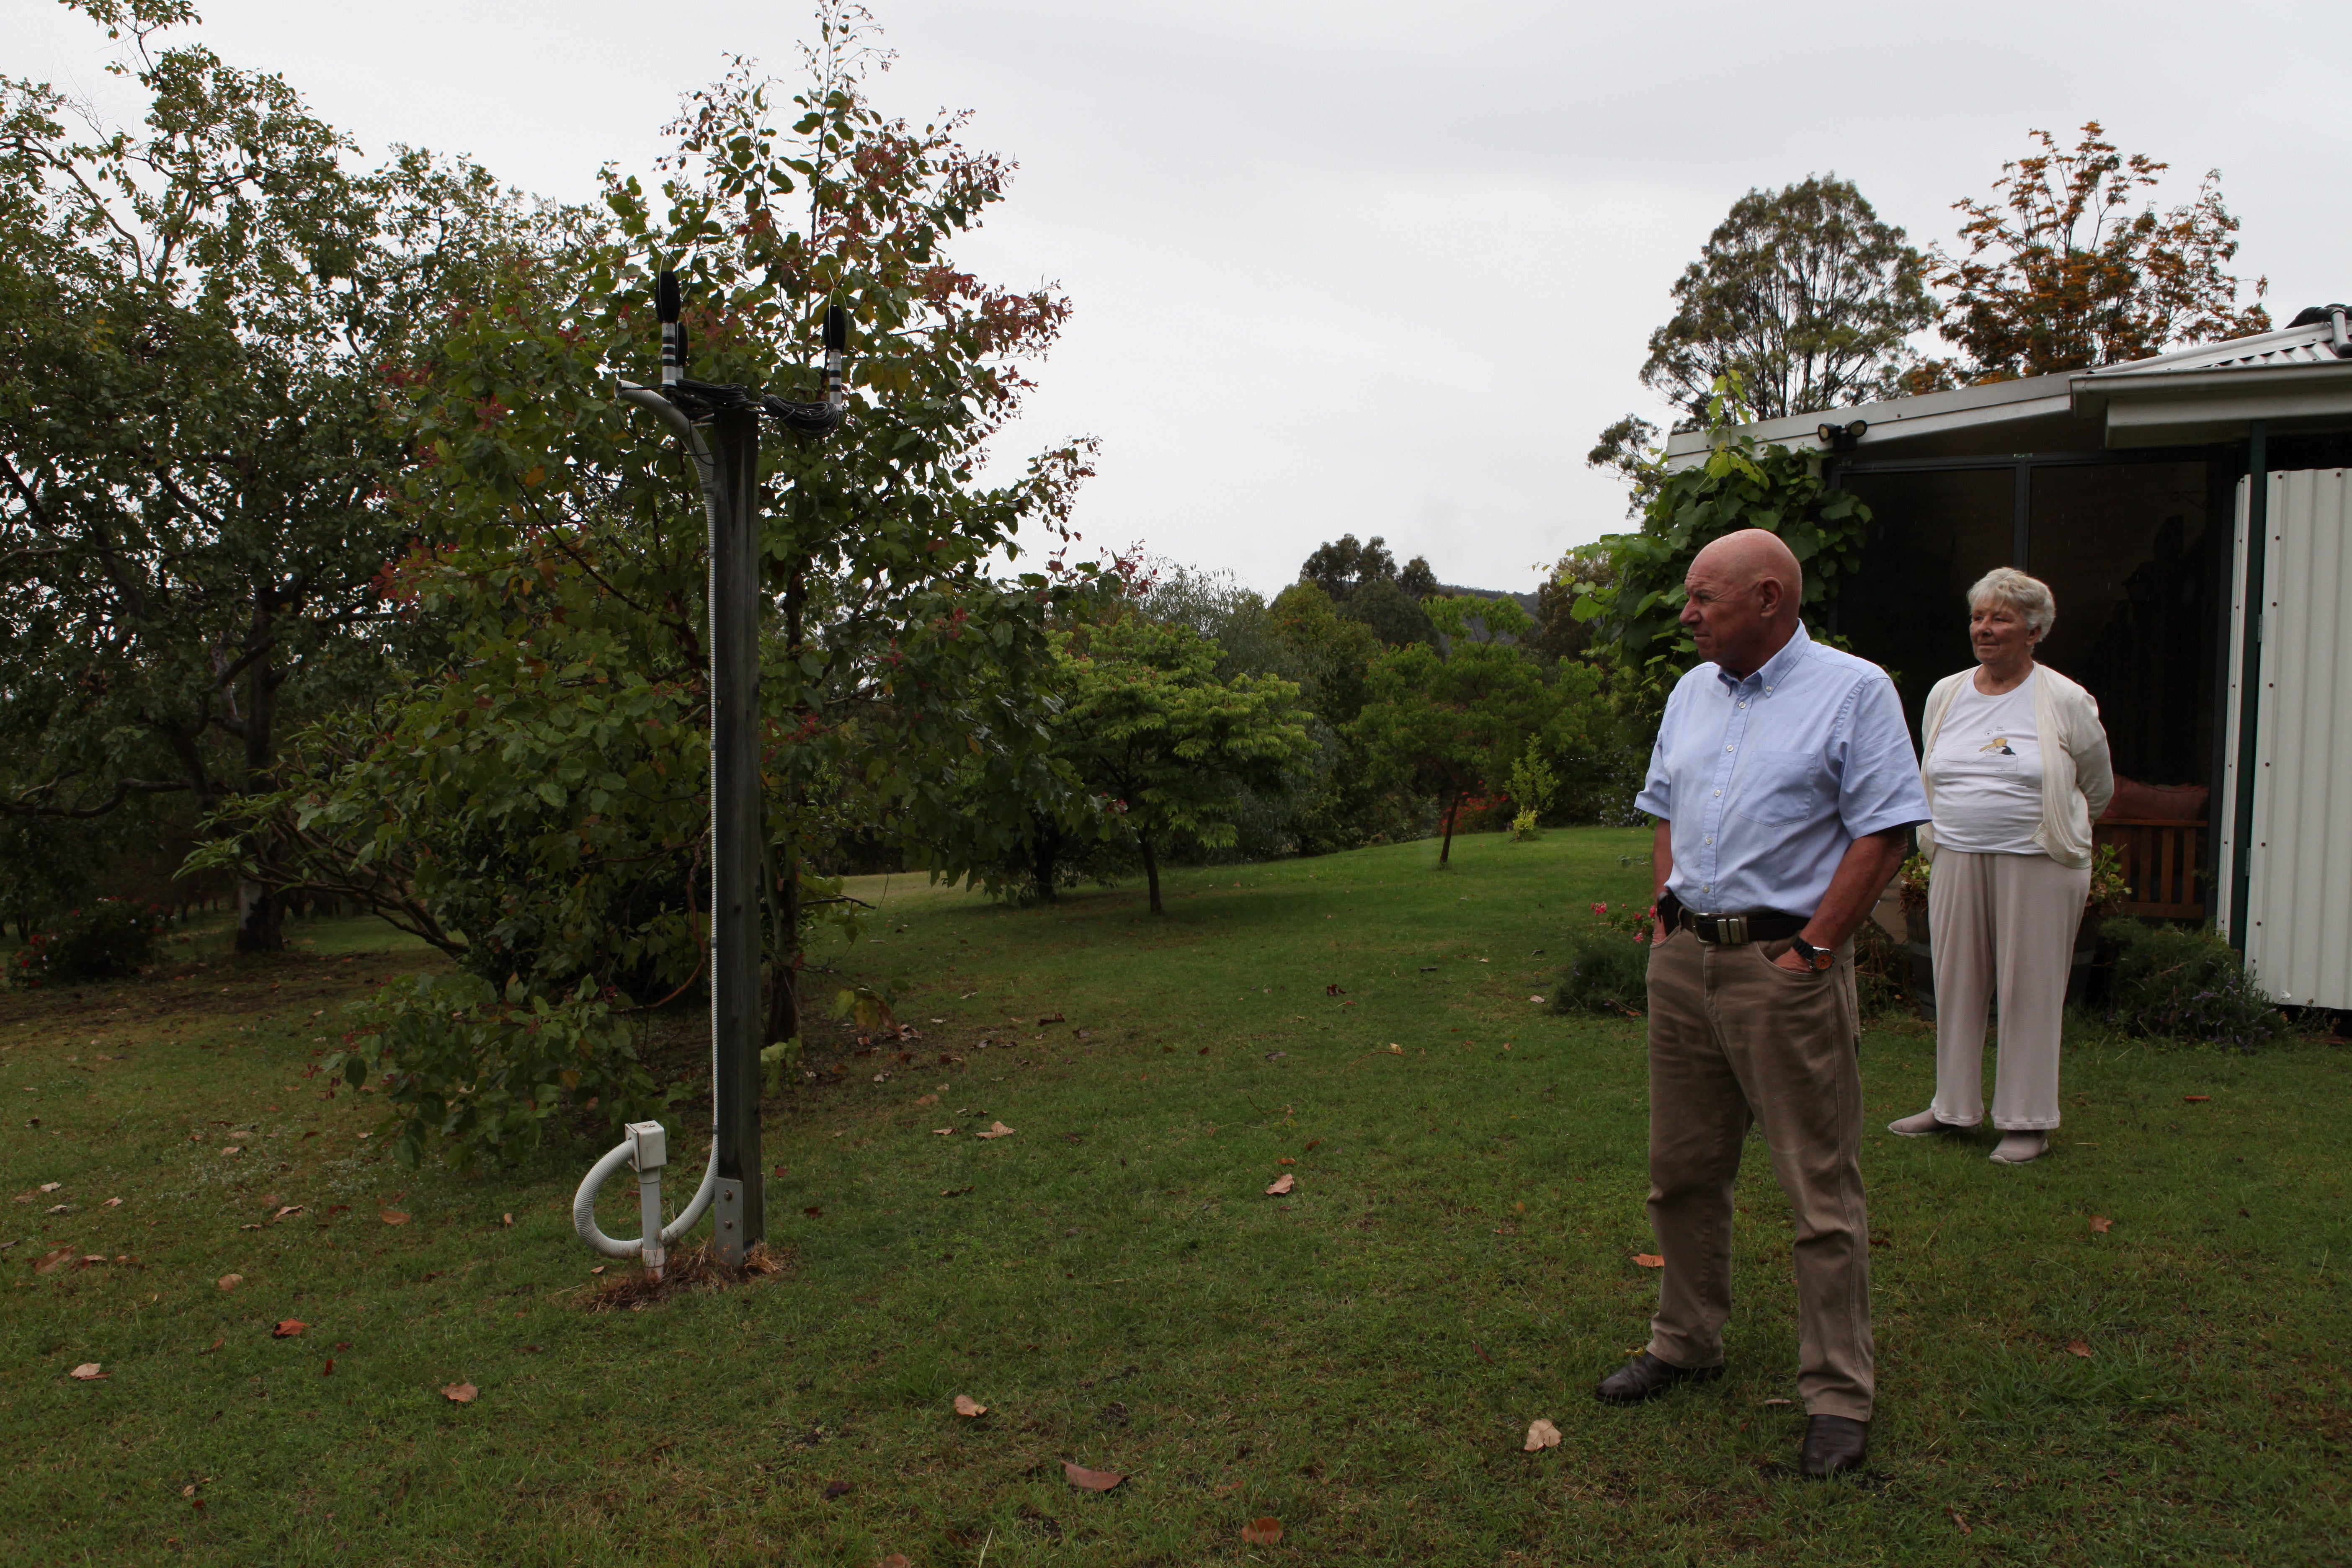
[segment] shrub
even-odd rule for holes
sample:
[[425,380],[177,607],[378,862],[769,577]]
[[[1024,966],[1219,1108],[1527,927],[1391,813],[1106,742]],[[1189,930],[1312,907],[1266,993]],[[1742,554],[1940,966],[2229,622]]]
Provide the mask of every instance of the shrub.
[[1854,959],[1859,1012],[1864,1018],[1914,1012],[1910,983],[1911,963],[1910,953],[1871,918],[1865,918],[1854,935]]
[[2212,930],[2147,925],[2131,919],[2106,921],[2101,934],[2118,950],[2110,983],[2108,1022],[2131,1035],[2217,1045],[2249,1051],[2284,1031],[2287,1022],[2274,1002],[2262,992],[2230,943]]
[[399,1156],[412,1165],[420,1160],[428,1141],[439,1141],[460,1166],[485,1152],[503,1161],[541,1142],[546,1120],[567,1101],[592,1107],[611,1126],[649,1116],[667,1103],[638,1054],[632,1030],[586,981],[568,997],[552,1001],[511,980],[503,994],[475,974],[460,974],[398,980],[349,1008],[357,1021],[327,1068],[355,1088],[379,1075]]
[[101,898],[33,933],[8,963],[10,984],[26,990],[46,985],[128,977],[153,960],[157,940],[168,919],[163,907],[118,898]]
[[1584,1013],[1640,1016],[1645,1009],[1649,929],[1655,913],[1628,902],[1612,912],[1607,904],[1594,904],[1595,926],[1570,937],[1568,960],[1550,1002],[1551,1011],[1563,1014]]

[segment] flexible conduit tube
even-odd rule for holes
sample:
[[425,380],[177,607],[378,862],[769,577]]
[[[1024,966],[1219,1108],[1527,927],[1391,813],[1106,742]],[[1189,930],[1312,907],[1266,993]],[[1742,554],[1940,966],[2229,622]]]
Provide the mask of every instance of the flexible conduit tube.
[[[657,1215],[658,1172],[641,1175],[642,1227],[646,1234],[625,1241],[604,1234],[594,1218],[594,1205],[602,1184],[622,1167],[632,1164],[636,1147],[633,1138],[615,1146],[591,1168],[575,1194],[572,1215],[576,1232],[598,1254],[617,1258],[643,1258],[650,1270],[659,1272],[667,1248],[698,1224],[715,1199],[718,1161],[716,1132],[719,1089],[715,1037],[713,1045],[713,1142],[702,1180],[693,1198],[673,1221],[655,1231],[653,1222]],[[618,394],[625,402],[652,411],[678,435],[698,474],[710,520],[715,526],[722,503],[716,465],[690,420],[667,398],[651,390],[622,379]]]
[[[625,1141],[603,1156],[590,1171],[575,1194],[572,1213],[576,1231],[593,1250],[604,1256],[618,1258],[637,1258],[646,1253],[645,1238],[618,1239],[604,1234],[594,1217],[594,1204],[601,1185],[614,1173],[631,1163],[635,1150],[634,1141]],[[656,1244],[665,1250],[698,1225],[715,1197],[717,1153],[715,1142],[698,1190],[683,1211],[657,1232]]]

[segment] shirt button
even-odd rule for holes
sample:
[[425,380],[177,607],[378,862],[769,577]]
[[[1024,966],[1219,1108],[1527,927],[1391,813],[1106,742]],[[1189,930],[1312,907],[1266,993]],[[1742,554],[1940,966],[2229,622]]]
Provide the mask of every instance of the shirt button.
[[1708,835],[1704,841],[1706,845],[1711,846],[1713,841],[1712,837]]
[[1727,745],[1726,749],[1727,752],[1733,752],[1737,748],[1733,745]]
[[1718,788],[1714,791],[1713,794],[1715,797],[1720,797],[1722,791]]
[[1748,702],[1743,700],[1738,705],[1739,709],[1743,710],[1748,706]]

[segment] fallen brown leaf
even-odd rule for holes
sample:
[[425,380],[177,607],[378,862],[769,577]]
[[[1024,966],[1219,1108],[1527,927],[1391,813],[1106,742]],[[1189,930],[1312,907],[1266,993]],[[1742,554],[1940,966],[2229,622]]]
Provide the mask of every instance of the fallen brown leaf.
[[62,1184],[58,1182],[50,1182],[40,1184],[37,1190],[44,1194],[51,1193],[60,1189]]
[[439,1391],[451,1403],[467,1404],[474,1402],[478,1395],[478,1389],[469,1383],[458,1383],[445,1386]]
[[409,1223],[410,1215],[404,1212],[389,1209],[380,1210],[380,1217],[385,1225],[398,1226]]
[[1973,1531],[1965,1520],[1957,1510],[1948,1510],[1954,1522],[1965,1535],[1972,1535]]
[[943,1197],[951,1197],[968,1194],[974,1190],[972,1186],[968,1185],[959,1188],[942,1189],[939,1194]]
[[2105,1234],[2110,1231],[2113,1222],[2110,1218],[2094,1214],[2090,1218],[2090,1228],[2095,1233]]
[[1474,1339],[1471,1342],[1472,1348],[1481,1360],[1490,1365],[1495,1364],[1493,1359],[1479,1342]]
[[272,1330],[273,1338],[288,1338],[299,1336],[308,1328],[308,1324],[299,1320],[290,1319],[278,1321]]
[[893,1553],[877,1562],[876,1568],[910,1568],[909,1558],[904,1553]]
[[1286,1172],[1265,1189],[1266,1195],[1283,1195],[1291,1192],[1295,1185],[1295,1176]]
[[2091,1359],[2093,1352],[2091,1347],[2084,1340],[2070,1341],[2066,1348],[2069,1353],[2084,1359]]
[[956,1129],[951,1127],[931,1130],[932,1135],[940,1136],[952,1136]]
[[514,1223],[512,1213],[502,1213],[501,1227],[511,1227]]
[[210,1354],[222,1349],[225,1344],[225,1339],[216,1339],[213,1344],[199,1352],[199,1355]]
[[823,1212],[821,1205],[807,1205],[803,1211],[805,1216],[814,1219],[822,1217]]
[[232,1273],[222,1277],[216,1281],[218,1289],[225,1291],[234,1289],[243,1282],[242,1275]]
[[1285,1531],[1279,1521],[1271,1517],[1263,1517],[1250,1521],[1242,1528],[1241,1534],[1244,1543],[1250,1545],[1272,1545],[1279,1542]]
[[2209,1103],[2212,1096],[2198,1094],[2184,1095],[2184,1103]]
[[953,1405],[956,1414],[962,1416],[974,1418],[986,1415],[988,1407],[979,1404],[966,1394],[959,1394],[954,1397]]
[[1637,1266],[1646,1268],[1663,1268],[1664,1259],[1661,1256],[1643,1253],[1633,1255],[1632,1259]]
[[64,1246],[44,1255],[35,1262],[35,1271],[38,1274],[53,1273],[73,1260],[76,1256],[75,1248]]
[[123,1201],[121,1197],[117,1196],[105,1200],[101,1206],[107,1208],[111,1208],[121,1206]]
[[330,1376],[334,1373],[335,1362],[331,1357],[326,1360],[321,1370],[320,1376]]
[[1073,1486],[1094,1491],[1107,1491],[1119,1485],[1125,1478],[1119,1473],[1090,1469],[1065,1459],[1064,1466],[1066,1479]]
[[1322,1141],[1318,1139],[1308,1141],[1305,1147],[1305,1152],[1310,1152],[1319,1146]]
[[1297,1164],[1297,1159],[1290,1157],[1278,1157],[1277,1163],[1286,1166]]
[[1523,1451],[1533,1453],[1546,1447],[1558,1447],[1561,1441],[1561,1435],[1554,1424],[1546,1418],[1539,1418],[1531,1423],[1523,1444]]
[[927,1093],[917,1098],[914,1103],[918,1105],[930,1105],[939,1103],[940,1097],[935,1093]]
[[110,1375],[102,1372],[100,1363],[91,1363],[78,1365],[71,1370],[69,1375],[78,1381],[98,1381],[104,1380]]
[[606,1269],[608,1266],[604,1265],[593,1266],[590,1271],[593,1276],[601,1276]]
[[305,1212],[305,1205],[295,1205],[279,1207],[273,1215],[273,1220],[281,1220],[287,1217]]
[[1011,1135],[1016,1131],[1007,1126],[1000,1121],[993,1121],[989,1130],[976,1134],[977,1139],[989,1140]]

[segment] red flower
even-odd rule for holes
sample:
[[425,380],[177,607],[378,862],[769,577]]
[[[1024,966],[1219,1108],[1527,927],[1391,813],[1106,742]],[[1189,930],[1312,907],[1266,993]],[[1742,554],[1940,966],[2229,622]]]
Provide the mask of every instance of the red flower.
[[1593,914],[1597,917],[1605,916],[1608,910],[1608,905],[1604,902],[1595,902],[1591,906]]

